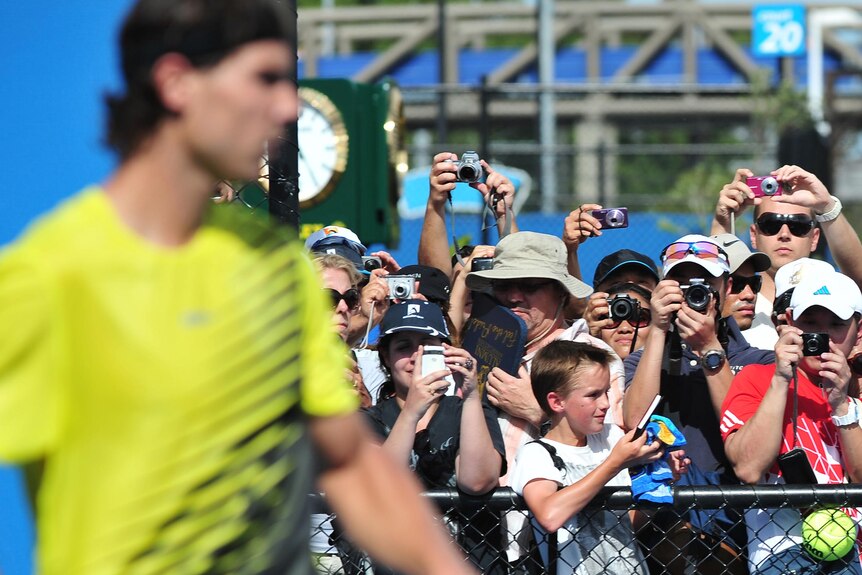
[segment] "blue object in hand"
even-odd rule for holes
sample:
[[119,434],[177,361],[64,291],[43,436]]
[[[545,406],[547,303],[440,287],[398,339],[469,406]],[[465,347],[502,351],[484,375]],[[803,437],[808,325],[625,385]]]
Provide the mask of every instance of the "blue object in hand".
[[657,440],[663,443],[665,447],[665,454],[658,460],[637,468],[633,468],[629,470],[632,482],[632,496],[635,501],[649,501],[657,503],[673,503],[673,496],[671,485],[674,476],[667,461],[671,451],[678,449],[686,445],[686,438],[673,423],[665,417],[657,415],[652,415],[646,427],[647,444]]

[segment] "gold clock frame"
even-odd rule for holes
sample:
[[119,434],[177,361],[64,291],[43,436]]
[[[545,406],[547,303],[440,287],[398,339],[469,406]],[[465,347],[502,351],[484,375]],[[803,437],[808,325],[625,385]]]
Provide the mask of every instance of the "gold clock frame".
[[331,124],[335,140],[336,158],[333,172],[328,181],[320,191],[313,197],[300,202],[300,209],[310,208],[322,202],[331,195],[346,170],[349,157],[349,134],[342,113],[329,97],[318,90],[310,87],[298,87],[298,95],[302,105],[309,105],[319,111]]

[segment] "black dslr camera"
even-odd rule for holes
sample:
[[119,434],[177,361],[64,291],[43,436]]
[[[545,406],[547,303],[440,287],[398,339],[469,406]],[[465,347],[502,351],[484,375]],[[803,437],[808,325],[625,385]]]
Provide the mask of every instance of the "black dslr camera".
[[639,302],[627,295],[623,294],[619,294],[608,300],[609,314],[610,319],[616,322],[628,321],[633,322],[638,319],[639,311]]
[[481,165],[479,155],[474,151],[467,151],[462,154],[460,161],[454,162],[456,170],[456,182],[475,183],[481,181],[484,177],[484,171]]
[[829,351],[829,344],[830,340],[828,334],[824,333],[804,333],[801,335],[802,339],[803,356],[818,356]]
[[685,303],[693,310],[703,314],[707,308],[711,298],[712,291],[710,287],[703,279],[697,278],[692,278],[689,284],[680,286],[683,292]]

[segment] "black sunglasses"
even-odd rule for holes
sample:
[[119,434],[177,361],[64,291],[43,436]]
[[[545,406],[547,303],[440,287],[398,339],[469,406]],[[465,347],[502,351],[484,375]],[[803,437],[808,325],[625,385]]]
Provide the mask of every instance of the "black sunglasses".
[[603,329],[615,329],[619,327],[623,321],[627,321],[632,327],[644,328],[650,325],[651,321],[651,310],[639,306],[638,310],[637,319],[631,317],[614,319],[610,324],[604,326]]
[[791,234],[797,237],[805,237],[815,226],[815,221],[807,215],[803,214],[778,214],[769,212],[760,215],[756,221],[756,225],[760,232],[767,236],[773,236],[779,233],[783,226],[787,225]]
[[752,292],[756,295],[761,290],[762,284],[762,279],[760,275],[756,275],[752,276],[732,276],[731,294],[740,294],[746,287],[750,287]]
[[343,294],[332,288],[324,288],[325,291],[329,292],[333,303],[333,307],[337,308],[341,300],[344,300],[349,309],[351,310],[355,308],[359,302],[360,295],[358,290],[356,288],[352,288],[343,293]]

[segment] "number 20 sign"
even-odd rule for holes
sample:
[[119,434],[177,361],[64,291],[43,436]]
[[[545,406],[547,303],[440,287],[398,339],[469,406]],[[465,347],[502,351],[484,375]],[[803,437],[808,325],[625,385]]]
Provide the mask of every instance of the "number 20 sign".
[[799,56],[805,54],[806,36],[806,21],[805,7],[801,5],[765,5],[754,7],[752,12],[753,22],[753,33],[752,37],[753,51],[756,56]]

